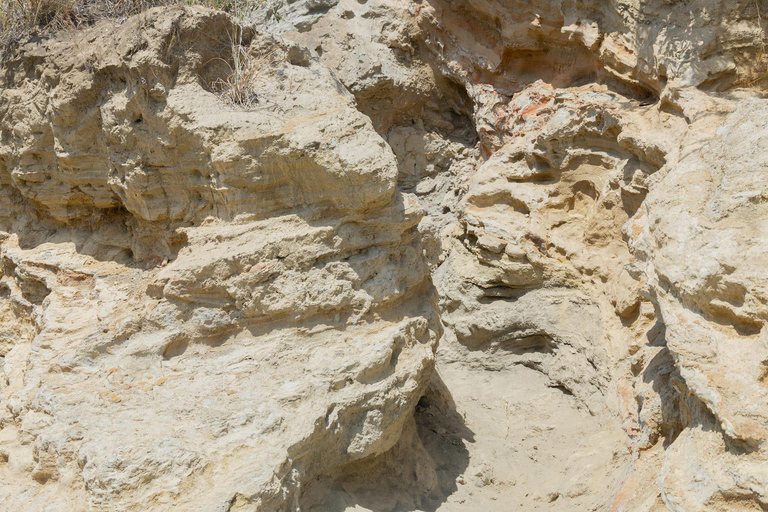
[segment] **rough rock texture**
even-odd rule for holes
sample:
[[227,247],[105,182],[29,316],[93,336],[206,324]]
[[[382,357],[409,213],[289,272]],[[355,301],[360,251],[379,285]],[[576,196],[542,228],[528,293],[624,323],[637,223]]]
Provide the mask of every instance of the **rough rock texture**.
[[[247,14],[255,26],[203,9],[154,10],[144,17],[24,44],[4,63],[0,101],[0,349],[5,377],[0,383],[0,496],[8,510],[148,510],[473,511],[480,510],[731,511],[768,509],[768,352],[763,328],[766,313],[768,113],[763,0],[709,0],[698,5],[660,0],[545,2],[442,0],[269,0]],[[234,55],[248,55],[259,71],[250,84],[233,84]],[[244,86],[249,105],[226,102],[226,91]]]
[[414,198],[396,192],[396,157],[331,73],[301,48],[245,28],[241,41],[256,58],[267,56],[256,87],[258,108],[242,112],[210,91],[228,64],[226,42],[199,40],[199,34],[233,35],[237,28],[225,14],[180,8],[167,13],[155,10],[116,29],[105,22],[76,37],[26,45],[8,66],[0,107],[4,120],[0,161],[3,189],[2,298],[4,363],[0,494],[9,510],[275,510],[295,507],[301,486],[323,471],[388,450],[397,440],[430,379],[439,327],[433,292],[415,228],[422,214]]
[[[768,425],[765,378],[768,355],[763,327],[766,320],[765,261],[766,210],[761,176],[768,168],[765,156],[766,101],[749,99],[726,106],[734,112],[717,116],[714,124],[711,113],[694,122],[684,146],[690,149],[656,183],[644,206],[628,229],[642,275],[647,278],[650,293],[659,309],[666,328],[665,338],[679,374],[695,403],[688,405],[688,425],[668,451],[661,477],[663,497],[670,510],[744,510],[764,508],[768,504],[765,443]],[[707,111],[717,111],[714,104]]]

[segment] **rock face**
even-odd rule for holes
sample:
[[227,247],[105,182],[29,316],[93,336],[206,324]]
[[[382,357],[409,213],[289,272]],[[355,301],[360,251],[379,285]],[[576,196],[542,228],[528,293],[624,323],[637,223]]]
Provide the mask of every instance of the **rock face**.
[[[237,25],[223,13],[178,8],[167,13],[155,10],[116,29],[104,23],[68,39],[28,44],[9,65],[2,102],[3,261],[2,494],[9,510],[229,510],[293,508],[304,483],[338,466],[386,451],[395,443],[429,381],[440,329],[434,296],[416,230],[422,212],[412,197],[396,192],[397,158],[332,74],[300,47]],[[198,41],[200,34],[238,34],[235,43],[260,60],[256,108],[245,111],[214,94],[230,50],[219,41]]]
[[120,24],[108,21],[50,39],[30,40],[7,55],[0,80],[0,386],[0,496],[7,510],[294,510],[327,511],[483,510],[728,511],[768,509],[768,352],[763,325],[766,321],[768,112],[763,2],[711,0],[700,7],[659,0],[564,2],[299,0],[263,2],[244,22],[203,8],[160,8]]
[[762,100],[749,99],[728,106],[734,112],[718,116],[715,124],[709,114],[696,122],[684,147],[692,148],[657,183],[631,226],[631,240],[640,267],[666,326],[666,342],[681,377],[689,391],[689,423],[669,450],[660,478],[664,498],[670,510],[746,510],[750,507],[764,507],[766,502],[766,395],[766,337],[762,330],[766,320],[765,301],[765,215],[761,175],[767,168],[764,154],[766,103]]

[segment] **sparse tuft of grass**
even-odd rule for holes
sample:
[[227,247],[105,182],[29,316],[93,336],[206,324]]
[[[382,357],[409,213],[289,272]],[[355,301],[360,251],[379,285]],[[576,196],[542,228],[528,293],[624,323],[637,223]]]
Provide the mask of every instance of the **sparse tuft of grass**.
[[127,18],[157,6],[188,5],[201,5],[227,12],[237,17],[242,18],[265,5],[269,0],[0,0],[0,50],[5,49],[17,42],[36,33],[44,34],[67,28],[72,28],[91,24],[102,19],[111,19],[122,22]]
[[259,100],[255,87],[263,73],[270,60],[270,56],[254,56],[245,46],[233,41],[231,48],[232,65],[224,61],[231,70],[226,79],[220,79],[213,83],[213,87],[225,101],[237,106],[247,109],[253,108]]
[[178,0],[0,0],[0,46],[6,48],[10,45],[35,33],[44,34],[67,28],[71,28],[89,24],[104,18],[115,19],[119,21],[157,5],[170,5]]
[[[21,40],[34,34],[50,34],[58,30],[89,25],[103,19],[111,19],[121,23],[131,16],[140,14],[153,7],[180,5],[200,5],[224,11],[238,18],[244,19],[258,9],[267,7],[274,17],[282,0],[0,0],[0,54]],[[226,51],[232,54],[224,58],[217,58],[229,67],[229,74],[212,84],[217,93],[230,104],[246,109],[254,108],[259,100],[255,90],[257,84],[273,61],[273,55],[255,56],[244,42],[242,29],[236,29],[236,34],[229,34]]]

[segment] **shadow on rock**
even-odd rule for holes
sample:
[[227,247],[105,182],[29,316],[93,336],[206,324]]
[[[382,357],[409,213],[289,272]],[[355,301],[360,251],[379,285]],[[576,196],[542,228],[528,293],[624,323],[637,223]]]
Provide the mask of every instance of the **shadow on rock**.
[[474,433],[465,425],[464,420],[458,412],[450,393],[438,375],[435,376],[426,393],[419,402],[412,417],[407,420],[400,439],[394,447],[386,453],[347,465],[333,475],[319,478],[305,488],[301,498],[301,509],[316,512],[341,512],[349,509],[385,512],[436,511],[457,488],[457,480],[469,465],[469,453],[464,442],[474,442]]

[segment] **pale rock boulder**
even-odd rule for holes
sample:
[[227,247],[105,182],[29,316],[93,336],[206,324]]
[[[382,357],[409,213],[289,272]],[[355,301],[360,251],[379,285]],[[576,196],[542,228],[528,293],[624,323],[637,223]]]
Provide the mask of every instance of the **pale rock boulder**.
[[306,47],[321,59],[355,97],[360,110],[371,118],[377,130],[384,134],[396,125],[419,124],[433,130],[449,132],[468,128],[464,126],[456,126],[463,109],[467,107],[465,93],[435,70],[424,46],[424,35],[416,17],[412,13],[415,4],[409,0],[301,0],[293,2],[267,3],[250,16],[262,24],[269,30]]
[[358,109],[371,118],[375,128],[383,135],[397,157],[399,189],[415,194],[427,214],[420,224],[426,255],[433,268],[442,254],[440,238],[444,229],[455,220],[460,208],[458,204],[479,161],[480,156],[474,124],[471,118],[472,104],[463,86],[439,73],[425,45],[426,35],[413,14],[414,2],[373,0],[362,2],[355,0],[320,2],[313,1],[267,3],[251,16],[272,31],[307,48],[332,70],[341,83],[354,95]]
[[355,0],[335,0],[327,3],[327,11],[309,26],[302,17],[293,17],[291,13],[302,7],[311,12],[317,13],[319,9],[313,2],[299,2],[281,5],[280,23],[272,29],[283,36],[308,48],[318,55],[355,97],[362,112],[371,117],[378,131],[384,133],[397,121],[417,117],[424,104],[436,90],[436,77],[428,65],[421,59],[417,39],[418,27],[415,19],[407,13],[408,0],[359,2]]

